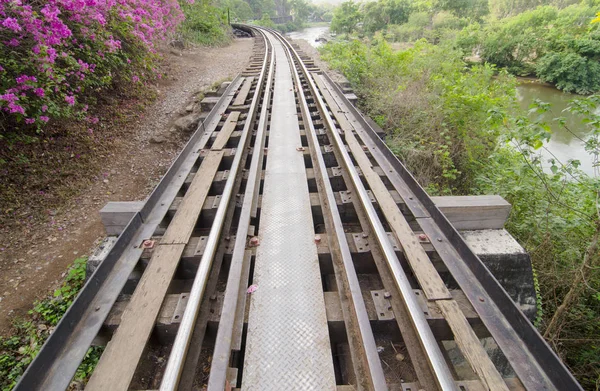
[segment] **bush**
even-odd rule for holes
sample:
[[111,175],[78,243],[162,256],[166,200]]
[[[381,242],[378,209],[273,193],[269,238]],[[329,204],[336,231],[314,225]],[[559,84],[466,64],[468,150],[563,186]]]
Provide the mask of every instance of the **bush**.
[[98,1],[91,6],[75,0],[67,0],[56,3],[26,1],[0,2],[0,39],[3,43],[0,72],[0,109],[4,114],[0,124],[3,134],[33,127],[39,131],[52,118],[85,118],[88,105],[95,95],[121,81],[139,82],[153,76],[154,42],[172,32],[184,17],[176,0],[156,0]]
[[596,60],[585,57],[577,53],[569,52],[550,52],[543,56],[538,62],[536,66],[536,74],[544,81],[550,82],[555,84],[557,88],[569,92],[573,91],[579,94],[589,94],[600,90],[600,63]]
[[393,26],[390,30],[390,34],[393,40],[397,42],[411,42],[423,38],[430,23],[430,15],[426,12],[411,13],[407,22],[401,25]]
[[487,111],[500,107],[506,109],[512,105],[514,97],[514,81],[503,73],[496,77],[497,70],[490,66],[477,66],[467,69],[462,59],[462,53],[447,46],[433,45],[423,40],[417,42],[412,49],[394,52],[384,40],[379,35],[370,47],[356,40],[345,43],[329,43],[322,49],[323,57],[333,67],[346,75],[357,91],[365,110],[385,128],[389,130],[388,143],[416,175],[421,184],[436,192],[468,191],[474,178],[474,174],[495,146],[499,125],[496,121],[489,121]]
[[[190,3],[183,2],[181,7],[185,15],[185,19],[180,25],[179,30],[183,35],[186,40],[206,45],[221,45],[230,41],[229,28],[227,24],[227,11],[216,7],[210,4],[210,2],[199,1]],[[238,7],[233,10],[239,12],[243,15],[249,11],[249,6],[246,11],[242,8]]]
[[[530,253],[538,284],[539,310],[536,325],[574,373],[585,389],[595,389],[600,378],[600,350],[595,342],[600,334],[600,252],[597,244],[600,228],[597,200],[600,189],[600,179],[587,177],[578,170],[576,160],[562,163],[552,160],[548,173],[542,168],[548,164],[536,152],[551,136],[547,125],[536,120],[510,115],[515,105],[515,79],[489,65],[479,65],[467,68],[462,60],[462,52],[445,45],[433,45],[419,40],[412,49],[395,52],[377,36],[372,45],[368,46],[360,41],[329,43],[322,48],[322,57],[334,68],[342,71],[351,82],[360,97],[362,107],[387,133],[386,142],[426,189],[433,194],[500,194],[513,205],[507,228]],[[600,152],[600,95],[571,103],[570,112],[581,114],[589,132],[585,145],[586,151],[594,156],[597,165]],[[548,106],[539,102],[531,111],[536,118]],[[555,121],[560,124],[562,120],[557,112]]]
[[481,43],[481,56],[483,60],[508,69],[511,73],[519,75],[535,75],[541,79],[555,84],[560,89],[586,94],[600,91],[600,76],[598,62],[600,55],[600,33],[597,25],[590,25],[596,7],[579,4],[562,9],[552,6],[546,6],[527,11],[515,16],[494,22],[475,35],[473,27],[459,35],[459,44],[466,52]]

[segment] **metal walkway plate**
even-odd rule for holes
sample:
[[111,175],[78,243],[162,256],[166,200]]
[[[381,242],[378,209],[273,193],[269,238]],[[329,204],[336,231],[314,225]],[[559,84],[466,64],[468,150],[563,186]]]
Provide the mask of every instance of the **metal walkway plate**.
[[261,390],[335,390],[336,386],[316,244],[303,153],[296,150],[301,144],[291,73],[285,53],[280,43],[273,39],[274,51],[277,62],[267,160],[259,230],[260,245],[257,249],[253,283],[258,287],[251,297],[242,389],[250,391]]

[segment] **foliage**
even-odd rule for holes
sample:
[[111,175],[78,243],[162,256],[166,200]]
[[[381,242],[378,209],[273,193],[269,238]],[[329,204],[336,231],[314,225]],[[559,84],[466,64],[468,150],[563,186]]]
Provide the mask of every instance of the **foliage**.
[[[548,125],[541,121],[539,114],[552,108],[538,101],[531,111],[531,118],[526,116],[516,117],[512,114],[515,106],[515,81],[508,75],[488,65],[464,66],[462,51],[448,44],[433,45],[419,40],[412,49],[395,52],[377,34],[371,46],[357,40],[329,43],[322,48],[322,57],[334,68],[343,72],[353,85],[365,110],[387,133],[386,142],[430,193],[439,194],[500,194],[513,205],[507,228],[530,253],[536,275],[536,290],[540,298],[537,326],[569,366],[586,389],[594,389],[600,377],[598,338],[600,334],[600,297],[597,288],[600,284],[600,263],[598,247],[600,228],[597,202],[600,185],[598,178],[590,178],[578,170],[579,161],[562,162],[542,157],[539,152],[551,137]],[[574,101],[568,110],[581,116],[589,131],[585,146],[597,165],[600,148],[600,96]],[[555,121],[563,126],[568,126],[558,113],[554,113]]]
[[[230,41],[229,30],[227,23],[227,14],[225,9],[216,7],[206,0],[189,3],[181,2],[182,9],[185,15],[185,19],[179,27],[179,30],[187,40],[206,45],[217,45],[226,43]],[[245,9],[244,7],[237,7],[234,11],[243,13]]]
[[557,87],[566,91],[575,91],[582,94],[592,93],[600,90],[599,60],[600,56],[600,33],[596,25],[589,25],[596,8],[580,4],[568,7],[561,10],[554,6],[544,6],[492,23],[481,32],[481,56],[483,60],[507,68],[510,72],[520,75],[530,75],[534,74],[543,80],[554,83]]
[[[11,390],[39,351],[44,343],[75,298],[85,280],[86,258],[77,258],[69,270],[61,287],[54,291],[52,297],[37,302],[31,312],[31,319],[16,321],[13,336],[0,338],[0,386],[2,390]],[[78,382],[85,382],[93,370],[103,350],[103,347],[90,347],[75,376],[74,380]]]
[[20,129],[34,128],[40,130],[51,118],[70,117],[85,118],[88,105],[95,94],[122,81],[138,82],[154,75],[153,59],[154,42],[172,32],[183,17],[176,0],[129,0],[125,1],[99,0],[90,5],[74,0],[66,0],[59,2],[8,1],[0,3],[0,39],[3,43],[0,71],[0,110],[3,114],[0,125],[3,133]]
[[219,7],[225,10],[229,9],[231,21],[241,22],[245,22],[254,18],[254,13],[248,2],[241,0],[223,0],[218,3]]
[[588,94],[596,91],[600,91],[600,64],[597,60],[588,58],[572,52],[549,52],[540,59],[536,66],[536,73],[542,80],[553,83],[560,89],[566,91],[574,91],[580,94]]
[[481,21],[483,17],[489,13],[489,6],[487,0],[438,0],[435,8],[453,13],[454,15],[463,17],[468,16],[474,20]]
[[275,4],[274,0],[248,0],[249,5],[253,12],[255,19],[263,18],[265,13],[271,16],[275,16]]
[[355,31],[361,19],[360,9],[359,4],[355,3],[351,0],[344,2],[334,10],[333,17],[330,28],[332,32],[349,34]]
[[260,20],[255,21],[255,22],[257,25],[269,28],[275,28],[275,23],[271,20],[270,16],[266,13],[265,13]]
[[[600,189],[599,177],[589,177],[578,170],[579,164],[577,160],[562,162],[553,157],[544,157],[545,144],[551,137],[548,125],[542,122],[539,115],[551,109],[549,105],[538,101],[531,106],[530,117],[505,117],[505,131],[502,138],[508,146],[500,146],[491,156],[486,169],[478,175],[475,188],[478,192],[500,194],[514,205],[506,228],[529,250],[536,270],[543,304],[541,321],[538,325],[545,337],[564,358],[585,389],[593,389],[600,376],[599,351],[592,342],[600,335],[600,303],[596,288],[600,283],[598,240],[600,216],[598,212],[600,206],[597,202]],[[596,112],[600,103],[600,96],[573,101],[566,111],[579,115],[589,132],[585,140],[585,150],[593,156],[594,164],[598,166],[600,127],[600,117]],[[563,118],[557,116],[553,121],[569,130]]]
[[390,47],[379,35],[370,47],[356,40],[329,44],[323,48],[322,54],[332,67],[341,70],[354,86],[361,97],[365,110],[390,132],[388,141],[394,150],[416,174],[421,184],[425,186],[433,186],[439,192],[467,191],[471,185],[473,174],[494,147],[499,127],[498,121],[489,121],[487,111],[498,107],[509,108],[514,96],[514,83],[505,73],[495,77],[496,70],[489,66],[477,66],[467,69],[461,58],[462,53],[449,47],[430,44],[419,40],[412,49],[393,53]]
[[389,27],[389,35],[393,41],[406,42],[412,42],[430,35],[431,29],[428,28],[431,22],[429,13],[425,12],[416,12],[410,14],[408,21],[402,25]]
[[405,23],[408,19],[412,9],[410,2],[406,0],[376,0],[378,1],[368,2],[362,6],[363,22],[364,30],[369,33],[373,33],[384,29],[390,24],[400,24]]

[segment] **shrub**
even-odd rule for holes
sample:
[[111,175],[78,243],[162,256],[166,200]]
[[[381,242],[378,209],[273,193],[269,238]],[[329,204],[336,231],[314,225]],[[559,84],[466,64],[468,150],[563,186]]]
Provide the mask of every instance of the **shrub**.
[[395,53],[380,36],[376,36],[374,44],[370,47],[356,40],[350,42],[326,44],[323,50],[323,58],[346,75],[361,97],[365,110],[389,131],[387,142],[417,176],[421,184],[436,192],[448,192],[465,191],[470,188],[475,172],[479,169],[486,156],[494,149],[499,127],[497,121],[489,121],[488,111],[499,107],[508,108],[512,104],[514,96],[514,81],[503,72],[496,78],[497,71],[491,66],[477,66],[467,69],[462,59],[462,52],[446,46],[433,45],[423,40],[417,42],[413,48]]
[[[230,39],[229,28],[227,24],[227,11],[216,7],[210,4],[210,2],[199,1],[190,3],[182,2],[181,7],[185,15],[185,19],[180,25],[179,30],[187,40],[206,45],[220,45],[229,42]],[[244,8],[234,8],[234,12],[241,12],[244,16]],[[249,7],[245,11],[249,11]]]
[[492,23],[475,36],[473,27],[460,34],[458,43],[466,52],[481,43],[481,56],[483,60],[506,68],[512,73],[519,75],[535,75],[545,81],[552,82],[560,89],[586,94],[600,91],[600,78],[598,62],[600,55],[600,33],[597,25],[591,24],[595,8],[582,3],[562,9],[552,6],[541,7]]
[[[489,65],[480,65],[467,68],[461,59],[462,53],[447,46],[418,41],[412,49],[394,53],[378,36],[370,47],[358,41],[326,44],[322,49],[322,56],[333,68],[341,70],[353,84],[364,110],[386,131],[386,142],[427,190],[437,194],[500,194],[513,205],[507,228],[530,253],[537,278],[536,289],[540,299],[537,326],[571,369],[585,389],[595,389],[600,378],[599,349],[596,342],[600,333],[600,295],[597,288],[600,284],[600,255],[598,241],[600,232],[599,209],[600,179],[588,177],[577,169],[578,161],[561,162],[551,159],[548,173],[543,167],[548,165],[536,152],[551,136],[547,125],[538,120],[510,115],[515,103],[515,82],[513,78]],[[583,141],[587,152],[593,155],[596,167],[600,153],[600,95],[572,102],[568,111],[582,115],[582,119],[589,132]],[[548,105],[539,102],[530,112],[536,118]],[[559,113],[555,113],[557,123],[563,123]]]
[[99,0],[90,5],[83,1],[69,0],[54,2],[19,1],[13,0],[0,3],[0,40],[3,44],[0,72],[0,110],[3,114],[0,124],[3,133],[29,128],[41,129],[51,118],[70,117],[85,118],[88,104],[93,100],[93,96],[123,80],[137,82],[153,76],[154,42],[172,31],[184,17],[176,0]]

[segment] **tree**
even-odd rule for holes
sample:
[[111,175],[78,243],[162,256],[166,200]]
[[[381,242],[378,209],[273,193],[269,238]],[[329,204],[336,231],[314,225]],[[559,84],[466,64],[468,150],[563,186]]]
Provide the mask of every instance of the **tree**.
[[440,10],[448,11],[459,17],[468,17],[479,21],[489,13],[488,0],[437,0],[436,8]]
[[291,12],[294,17],[294,21],[297,23],[302,23],[307,22],[312,10],[310,5],[304,0],[290,0]]
[[248,0],[248,3],[253,12],[253,17],[256,19],[262,18],[265,13],[271,16],[275,16],[275,5],[274,0]]
[[378,0],[380,1],[367,3],[363,6],[364,26],[365,31],[372,33],[384,29],[390,24],[402,24],[408,21],[409,16],[412,10],[411,4],[406,0]]
[[350,0],[343,3],[335,9],[331,25],[331,31],[338,33],[344,33],[349,34],[356,30],[357,26],[361,19],[361,15],[359,9],[359,5]]

